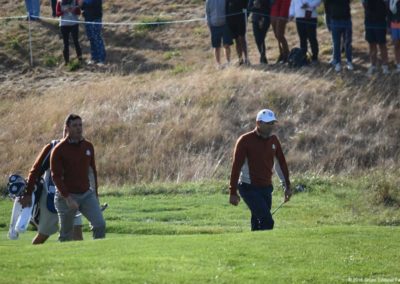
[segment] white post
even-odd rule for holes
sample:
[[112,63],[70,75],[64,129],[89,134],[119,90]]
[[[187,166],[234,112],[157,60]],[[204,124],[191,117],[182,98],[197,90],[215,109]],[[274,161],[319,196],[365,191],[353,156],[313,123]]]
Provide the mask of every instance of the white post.
[[29,33],[29,42],[30,58],[30,66],[33,67],[33,62],[32,45],[31,28],[31,18],[28,14]]

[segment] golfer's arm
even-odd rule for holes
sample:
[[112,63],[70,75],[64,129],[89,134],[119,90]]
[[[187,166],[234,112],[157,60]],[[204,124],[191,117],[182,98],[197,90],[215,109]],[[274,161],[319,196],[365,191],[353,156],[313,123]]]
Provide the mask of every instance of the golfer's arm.
[[98,185],[97,172],[95,160],[95,156],[94,147],[92,147],[92,154],[93,152],[92,158],[90,164],[90,168],[92,169],[94,181],[95,184],[94,184],[96,195],[97,197],[98,195]]
[[241,169],[245,161],[246,155],[246,153],[243,144],[241,140],[239,140],[236,144],[234,152],[234,156],[230,180],[230,185],[229,189],[231,195],[237,195],[237,186]]
[[275,158],[274,164],[274,168],[275,172],[279,178],[281,182],[281,184],[286,190],[287,185],[284,173],[283,172],[279,162],[277,158]]
[[289,171],[287,165],[281,146],[278,140],[276,142],[276,159],[275,170],[280,179],[284,181],[284,183],[285,189],[289,187],[290,187]]
[[51,144],[48,144],[43,148],[41,152],[36,159],[30,171],[28,178],[27,190],[27,194],[32,194],[34,187],[34,186],[36,182],[40,176],[41,166],[43,163],[48,154],[51,149]]

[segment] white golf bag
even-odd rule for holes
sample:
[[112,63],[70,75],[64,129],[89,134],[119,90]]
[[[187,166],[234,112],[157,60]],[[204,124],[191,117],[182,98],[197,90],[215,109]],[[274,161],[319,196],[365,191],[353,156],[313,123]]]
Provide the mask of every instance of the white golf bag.
[[14,240],[18,239],[20,233],[24,233],[27,229],[32,217],[33,205],[35,201],[35,196],[36,195],[32,194],[32,206],[23,208],[19,200],[20,198],[21,197],[17,197],[14,199],[14,203],[12,211],[9,229],[8,234],[8,238],[12,240]]
[[10,223],[8,234],[9,239],[14,240],[18,239],[20,233],[22,233],[26,231],[28,227],[31,220],[33,209],[35,202],[35,195],[36,194],[32,193],[32,206],[23,208],[20,202],[20,199],[23,194],[25,190],[27,185],[25,180],[21,176],[17,175],[12,175],[9,177],[8,190],[11,198],[15,199],[14,200]]

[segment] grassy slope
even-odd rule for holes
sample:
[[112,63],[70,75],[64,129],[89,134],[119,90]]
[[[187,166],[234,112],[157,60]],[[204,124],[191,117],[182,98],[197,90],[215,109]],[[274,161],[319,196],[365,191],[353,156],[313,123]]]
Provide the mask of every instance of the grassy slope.
[[[133,28],[105,28],[105,37],[109,54],[109,66],[104,69],[83,68],[76,72],[56,67],[46,67],[44,60],[48,56],[60,59],[61,52],[56,25],[49,21],[34,24],[35,37],[34,46],[36,68],[30,69],[6,61],[25,60],[10,37],[26,37],[26,22],[3,22],[0,37],[6,69],[1,69],[0,126],[0,176],[5,179],[9,173],[19,171],[25,174],[43,144],[60,135],[61,123],[68,112],[78,112],[84,116],[86,135],[96,146],[101,183],[130,183],[165,180],[174,181],[228,177],[231,153],[237,135],[252,129],[255,114],[260,107],[270,107],[276,111],[280,120],[278,131],[292,170],[298,172],[309,170],[316,172],[354,172],[366,169],[382,167],[389,169],[397,167],[399,158],[399,81],[397,75],[369,79],[364,76],[367,64],[367,48],[363,39],[362,10],[358,1],[353,4],[355,62],[359,67],[352,75],[344,71],[341,76],[334,75],[326,64],[313,68],[306,68],[299,71],[273,66],[261,67],[256,64],[249,68],[230,68],[221,72],[214,69],[210,52],[208,31],[203,23],[167,26],[155,29]],[[105,21],[134,21],[162,18],[197,18],[203,14],[203,1],[172,1],[167,4],[161,1],[151,0],[143,2],[115,1],[105,3]],[[321,61],[326,62],[330,56],[330,38],[326,28],[320,27],[318,36],[321,44]],[[23,4],[1,0],[5,8],[0,15],[21,14]],[[268,35],[268,56],[272,62],[277,55],[276,43],[271,31]],[[287,35],[291,46],[297,45],[298,41],[294,25],[289,23]],[[248,34],[252,62],[257,63],[257,54],[252,35]],[[27,39],[21,39],[20,45],[26,53]],[[43,16],[49,15],[48,6],[43,5]],[[87,51],[87,44],[82,31],[82,42]]]
[[[383,205],[370,207],[373,203],[368,194],[360,195],[363,180],[354,181],[347,179],[325,179],[310,177],[298,181],[306,185],[306,192],[299,193],[275,215],[276,227],[272,232],[249,233],[249,213],[243,202],[238,208],[227,205],[227,195],[222,194],[222,182],[210,182],[199,184],[159,184],[120,188],[106,188],[101,199],[110,205],[105,213],[108,235],[106,240],[92,242],[85,225],[85,243],[57,244],[54,235],[46,245],[32,248],[29,243],[34,233],[29,232],[21,236],[21,241],[7,241],[5,236],[11,202],[0,200],[0,224],[3,229],[0,233],[0,253],[9,257],[1,258],[0,273],[0,283],[37,283],[60,282],[84,283],[120,281],[155,283],[219,282],[226,283],[254,282],[263,283],[279,283],[300,282],[325,283],[346,282],[350,277],[377,279],[398,277],[400,271],[394,259],[398,258],[397,244],[400,240],[398,227],[380,226],[385,219],[400,220],[396,205]],[[273,209],[278,205],[281,199],[281,191],[275,190]],[[13,266],[13,273],[9,273],[9,266]]]
[[[54,237],[46,245],[33,248],[29,244],[34,232],[28,232],[15,243],[5,239],[11,202],[0,199],[0,283],[37,283],[58,282],[81,283],[137,282],[158,283],[183,282],[257,282],[261,283],[298,282],[346,282],[351,277],[371,279],[399,277],[397,245],[399,241],[398,227],[376,226],[400,224],[398,175],[374,174],[352,181],[343,181],[297,178],[293,184],[304,183],[309,192],[297,195],[276,214],[276,231],[253,234],[248,232],[249,213],[242,202],[238,209],[227,205],[226,185],[232,148],[237,135],[252,128],[255,114],[261,106],[271,107],[279,113],[281,127],[278,131],[287,153],[291,169],[297,171],[355,172],[360,169],[382,167],[389,168],[398,166],[399,108],[398,77],[366,79],[367,50],[362,33],[362,13],[358,1],[354,5],[354,41],[357,69],[354,74],[333,75],[325,63],[316,68],[297,71],[274,67],[231,68],[220,73],[213,69],[207,29],[204,25],[193,24],[152,30],[120,28],[104,29],[110,65],[102,70],[85,67],[76,72],[46,65],[61,62],[61,45],[55,22],[33,23],[33,44],[35,68],[27,68],[27,25],[24,21],[0,23],[0,178],[14,171],[27,172],[42,144],[59,135],[64,114],[72,111],[81,113],[85,117],[87,135],[96,145],[101,183],[128,183],[170,180],[177,181],[222,178],[222,182],[197,184],[167,184],[101,187],[102,199],[111,205],[107,212],[108,239],[96,242],[57,244]],[[110,1],[105,2],[105,20],[110,21],[133,21],[160,18],[190,18],[202,16],[203,1]],[[1,1],[0,16],[24,13],[23,2]],[[319,29],[321,60],[328,61],[330,54],[330,39],[326,29]],[[270,31],[267,42],[269,60],[273,61],[277,55],[276,43]],[[288,26],[288,37],[291,47],[298,43],[294,25]],[[257,62],[256,48],[249,32],[251,62]],[[275,192],[274,208],[278,205],[281,193]],[[86,55],[88,48],[82,31],[81,39]],[[49,14],[48,6],[43,6],[43,15]]]

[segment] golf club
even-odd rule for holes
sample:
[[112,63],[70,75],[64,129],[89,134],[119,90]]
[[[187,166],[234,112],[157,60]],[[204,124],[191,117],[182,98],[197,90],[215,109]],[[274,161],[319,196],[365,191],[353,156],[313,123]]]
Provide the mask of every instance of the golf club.
[[272,215],[273,215],[282,207],[285,202],[284,200],[271,214]]
[[103,211],[108,208],[108,203],[104,203],[104,204],[99,207],[101,207],[101,211]]

